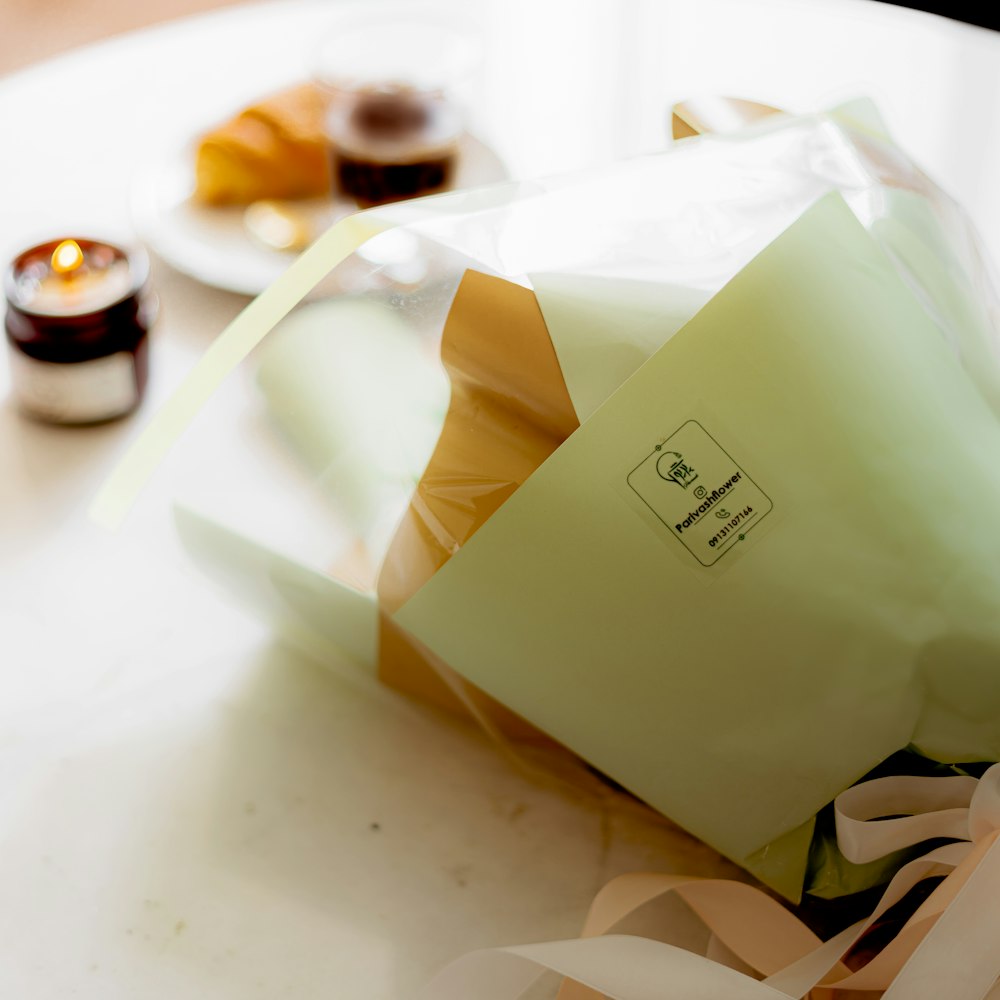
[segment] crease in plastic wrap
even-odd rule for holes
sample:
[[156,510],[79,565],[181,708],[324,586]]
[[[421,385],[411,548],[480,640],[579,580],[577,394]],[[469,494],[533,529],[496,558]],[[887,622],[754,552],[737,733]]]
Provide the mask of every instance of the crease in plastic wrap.
[[[390,684],[440,703],[466,707],[509,737],[552,737],[789,898],[798,899],[808,874],[816,814],[878,764],[900,751],[946,763],[1000,758],[997,670],[1000,545],[989,513],[999,492],[1000,413],[994,295],[973,230],[958,208],[899,151],[861,106],[830,115],[770,118],[737,135],[687,139],[672,150],[583,174],[457,193],[360,213],[349,236],[310,250],[232,326],[97,502],[104,513],[120,510],[208,392],[227,381],[189,433],[231,425],[232,398],[247,419],[195,485],[223,484],[208,502],[181,500],[180,532],[200,562],[299,641],[332,645],[375,667]],[[868,886],[842,865],[832,894]],[[224,380],[243,352],[251,355],[235,379]],[[257,450],[246,474],[232,471]],[[265,482],[285,487],[269,500]]]

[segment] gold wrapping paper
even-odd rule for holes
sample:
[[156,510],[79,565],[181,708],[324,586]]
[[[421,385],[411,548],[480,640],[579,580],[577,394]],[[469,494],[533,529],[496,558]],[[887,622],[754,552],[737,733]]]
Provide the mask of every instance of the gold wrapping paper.
[[466,698],[509,737],[546,742],[544,736],[509,710],[456,676],[390,618],[488,519],[579,425],[552,343],[533,292],[510,281],[468,270],[461,281],[444,328],[440,356],[453,384],[451,400],[441,437],[387,553],[379,578],[380,626],[379,677],[394,687],[453,710],[467,710]]

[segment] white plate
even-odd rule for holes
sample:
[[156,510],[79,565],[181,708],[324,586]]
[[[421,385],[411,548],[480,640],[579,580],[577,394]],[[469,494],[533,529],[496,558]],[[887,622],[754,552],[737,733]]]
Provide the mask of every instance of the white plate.
[[[182,273],[217,288],[252,296],[259,294],[285,270],[295,254],[272,250],[255,241],[243,226],[243,207],[208,207],[192,200],[195,184],[193,147],[182,147],[172,156],[153,162],[137,173],[133,186],[131,206],[133,221],[139,238],[161,258]],[[501,161],[488,146],[467,133],[460,141],[460,157],[454,188],[474,187],[504,180],[508,176]],[[340,217],[351,213],[352,204],[327,198],[300,202],[301,208],[313,220],[317,233]]]

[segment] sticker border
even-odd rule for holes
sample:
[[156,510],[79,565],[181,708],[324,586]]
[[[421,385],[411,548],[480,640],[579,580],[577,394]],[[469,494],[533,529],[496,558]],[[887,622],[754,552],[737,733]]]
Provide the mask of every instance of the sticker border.
[[648,502],[631,483],[631,476],[657,452],[689,424],[695,424],[767,500],[769,507],[740,534],[745,536],[773,511],[774,504],[772,499],[733,457],[697,419],[690,418],[680,425],[638,463],[625,477],[626,484],[652,514],[667,530],[671,538],[681,544],[696,560],[701,566],[707,568],[715,565],[718,561],[735,547],[735,543],[740,540],[740,535],[735,535],[730,543],[721,549],[715,559],[707,563],[702,560],[696,551],[687,545],[684,541]]

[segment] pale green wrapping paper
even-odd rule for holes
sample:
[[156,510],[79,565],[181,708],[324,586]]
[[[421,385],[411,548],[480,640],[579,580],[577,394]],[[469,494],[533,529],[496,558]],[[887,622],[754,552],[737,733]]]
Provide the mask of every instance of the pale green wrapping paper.
[[1000,498],[1000,423],[944,336],[839,195],[826,195],[742,271],[604,403],[402,609],[397,620],[453,668],[596,765],[668,816],[793,899],[801,891],[814,814],[891,752],[910,745],[939,760],[1000,759],[1000,535],[992,523]]
[[[891,752],[910,745],[941,760],[1000,757],[1000,686],[997,682],[999,542],[990,522],[1000,475],[1000,363],[986,277],[969,228],[954,205],[889,142],[863,105],[845,114],[767,121],[739,136],[685,140],[676,150],[576,176],[459,193],[367,213],[337,224],[223,334],[108,484],[97,506],[105,520],[116,519],[192,413],[280,318],[369,236],[399,225],[439,269],[407,294],[369,292],[302,308],[255,357],[258,392],[212,472],[225,499],[245,436],[266,410],[284,432],[262,442],[292,448],[260,456],[309,502],[278,508],[266,483],[245,493],[247,511],[318,515],[305,555],[280,531],[253,532],[252,518],[190,509],[177,513],[184,540],[207,568],[290,635],[373,665],[377,656],[375,596],[345,577],[342,556],[364,541],[374,565],[433,443],[447,389],[441,371],[399,340],[403,327],[435,336],[466,267],[533,286],[573,406],[583,425],[401,610],[399,621],[451,666],[792,899],[801,891],[816,811]],[[328,310],[341,315],[343,337],[329,337]]]

